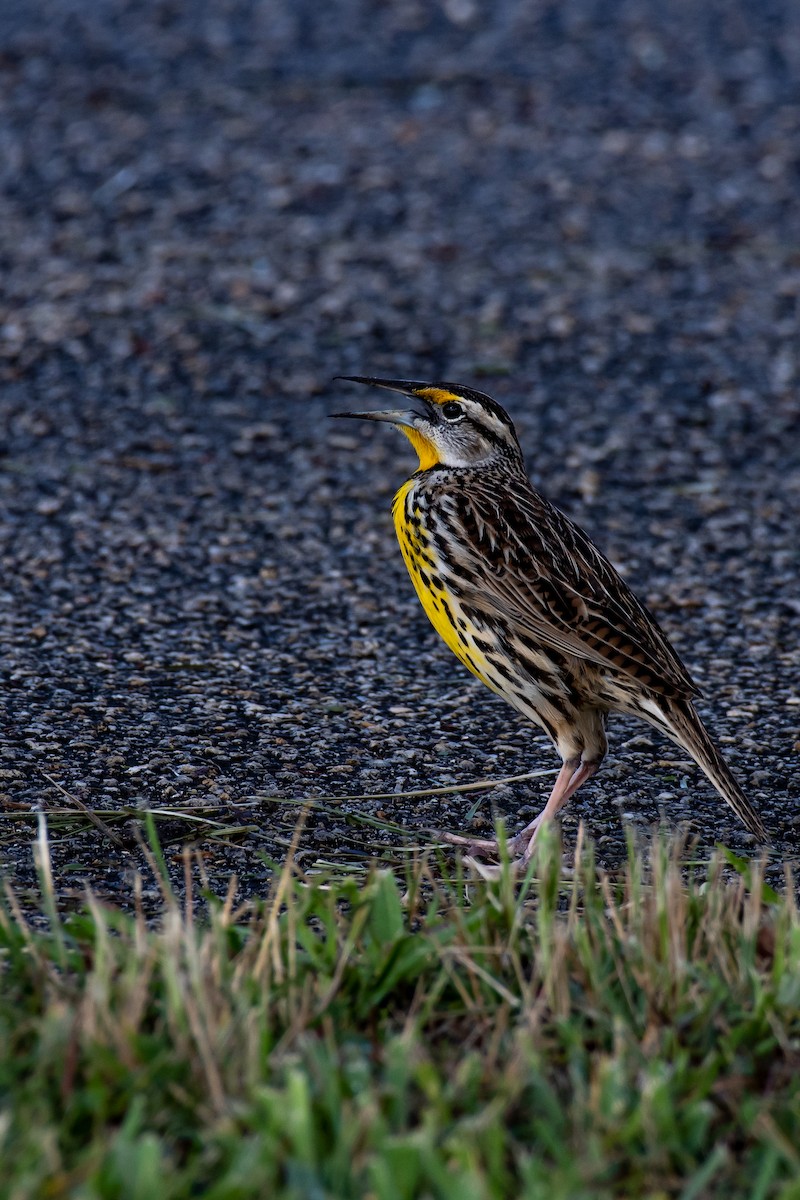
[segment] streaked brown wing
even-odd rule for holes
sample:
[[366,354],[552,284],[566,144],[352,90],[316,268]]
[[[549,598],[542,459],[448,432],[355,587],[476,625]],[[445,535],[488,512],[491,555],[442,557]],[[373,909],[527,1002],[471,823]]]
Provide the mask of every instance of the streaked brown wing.
[[521,631],[555,649],[602,666],[609,666],[666,695],[689,696],[700,692],[661,629],[612,566],[579,528],[552,506],[522,479],[511,486],[506,478],[493,495],[489,478],[478,490],[472,480],[469,491],[453,490],[439,498],[438,513],[451,529],[450,545],[458,546],[465,570],[464,590],[476,604],[500,611]]

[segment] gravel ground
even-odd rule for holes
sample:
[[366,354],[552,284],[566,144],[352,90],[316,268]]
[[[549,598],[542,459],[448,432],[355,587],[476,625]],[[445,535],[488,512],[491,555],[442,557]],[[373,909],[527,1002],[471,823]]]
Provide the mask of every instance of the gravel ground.
[[[506,786],[475,796],[375,800],[356,797],[555,767],[548,742],[466,674],[429,629],[401,565],[387,509],[414,462],[410,448],[387,429],[326,423],[327,413],[353,406],[354,387],[329,381],[340,372],[458,380],[489,390],[513,412],[534,479],[606,550],[666,627],[706,693],[700,708],[776,838],[774,878],[798,851],[800,404],[800,9],[789,1],[495,3],[488,16],[474,0],[372,4],[365,0],[228,0],[183,6],[173,0],[35,0],[0,6],[0,345],[3,730],[0,743],[0,805],[7,876],[24,888],[33,879],[27,811],[83,803],[103,810],[184,805],[241,830],[235,843],[202,842],[205,867],[216,891],[236,871],[242,895],[259,890],[292,830],[297,808],[254,797],[355,796],[307,821],[300,860],[360,864],[392,836],[348,821],[348,814],[391,819],[411,828],[487,829],[496,811],[514,826],[530,817],[550,779]],[[662,816],[747,853],[754,843],[693,767],[644,725],[616,720],[606,767],[567,812],[566,843],[582,818],[609,866],[624,853],[624,816],[644,831]],[[104,895],[126,904],[139,854],[129,825],[119,847],[97,828],[67,832],[52,826],[54,872],[65,903],[87,878]],[[195,826],[163,825],[167,839]]]

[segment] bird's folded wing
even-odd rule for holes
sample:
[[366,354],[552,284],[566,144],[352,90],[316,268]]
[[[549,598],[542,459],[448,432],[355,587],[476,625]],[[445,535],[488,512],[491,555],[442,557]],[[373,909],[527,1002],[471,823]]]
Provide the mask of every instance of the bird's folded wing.
[[692,695],[700,692],[657,623],[646,611],[610,563],[582,531],[533,490],[521,487],[503,490],[503,494],[465,492],[454,498],[446,517],[467,568],[480,585],[465,585],[475,604],[502,613],[518,633],[526,634],[554,649],[631,677],[654,690],[669,695]]

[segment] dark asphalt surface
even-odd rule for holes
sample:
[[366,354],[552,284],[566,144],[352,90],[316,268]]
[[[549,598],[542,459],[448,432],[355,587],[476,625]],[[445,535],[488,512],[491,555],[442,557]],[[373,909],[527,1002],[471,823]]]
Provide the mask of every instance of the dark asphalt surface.
[[[0,494],[2,698],[0,826],[7,877],[23,888],[33,879],[27,811],[83,804],[98,808],[191,806],[229,826],[250,826],[232,846],[203,842],[205,868],[216,891],[237,871],[243,895],[263,888],[268,856],[281,856],[298,810],[252,797],[348,796],[459,783],[557,765],[547,741],[464,672],[428,627],[400,561],[388,512],[392,493],[414,465],[410,448],[387,429],[326,423],[327,413],[353,406],[354,386],[329,382],[337,373],[456,379],[493,393],[514,415],[533,477],[610,555],[666,628],[706,693],[699,707],[776,838],[773,878],[798,851],[800,401],[800,9],[789,1],[509,3],[394,3],[231,0],[190,5],[142,0],[36,0],[0,6]],[[570,808],[563,829],[569,845],[582,818],[610,866],[624,853],[623,815],[645,831],[660,817],[749,853],[754,843],[687,760],[643,725],[615,720],[607,766]],[[352,801],[310,816],[300,843],[300,862],[362,863],[391,837],[347,820],[347,813],[464,831],[475,796]],[[56,883],[67,895],[87,879],[105,896],[127,903],[137,846],[51,825]],[[471,827],[485,831],[497,811],[515,828],[534,813],[550,779],[485,792]],[[190,827],[178,820],[161,828],[168,840]]]

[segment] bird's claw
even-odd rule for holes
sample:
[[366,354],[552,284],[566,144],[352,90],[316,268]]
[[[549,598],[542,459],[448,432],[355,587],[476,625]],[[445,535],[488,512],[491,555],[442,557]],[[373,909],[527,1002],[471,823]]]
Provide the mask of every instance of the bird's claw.
[[495,862],[485,863],[480,856],[486,856],[496,860],[500,857],[501,852],[500,845],[497,840],[472,838],[468,836],[442,832],[441,839],[449,844],[462,848],[466,851],[463,861],[465,865],[485,880],[495,880],[501,877],[503,871],[506,865],[513,875],[526,868],[532,856],[535,842],[535,835],[529,827],[508,842],[508,850],[510,857],[507,863]]
[[466,852],[463,860],[465,865],[485,880],[498,880],[507,866],[513,876],[527,868],[533,855],[537,839],[541,829],[548,820],[546,808],[514,837],[507,842],[508,862],[482,862],[479,856],[487,856],[495,860],[501,857],[501,848],[497,839],[478,839],[463,835],[448,833],[441,833],[442,839],[452,845],[463,848]]
[[465,849],[471,854],[483,854],[497,857],[499,853],[499,845],[495,839],[480,839],[467,836],[444,832],[439,835],[441,839],[449,844]]
[[485,863],[470,855],[465,855],[463,861],[466,866],[487,882],[496,881],[501,878],[506,867],[513,878],[526,865],[521,858],[510,860],[506,863]]

